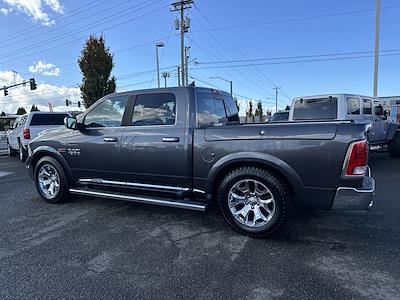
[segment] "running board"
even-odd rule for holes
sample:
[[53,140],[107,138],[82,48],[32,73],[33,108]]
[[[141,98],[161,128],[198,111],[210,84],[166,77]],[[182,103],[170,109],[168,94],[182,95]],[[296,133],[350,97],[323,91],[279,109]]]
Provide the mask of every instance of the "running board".
[[124,193],[110,192],[100,191],[84,188],[72,188],[68,190],[70,193],[75,194],[90,196],[120,200],[128,201],[133,202],[150,204],[164,206],[178,208],[182,208],[192,210],[201,211],[205,211],[206,205],[199,202],[178,200],[172,199],[164,199],[156,197],[151,197],[139,195],[132,195]]

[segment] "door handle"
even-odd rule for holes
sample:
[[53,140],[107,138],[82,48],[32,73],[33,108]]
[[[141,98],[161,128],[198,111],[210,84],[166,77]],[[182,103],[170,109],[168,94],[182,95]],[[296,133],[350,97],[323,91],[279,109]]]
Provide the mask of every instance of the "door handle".
[[179,137],[163,137],[162,140],[164,142],[179,142]]
[[119,140],[117,138],[113,137],[106,137],[105,139],[104,137],[104,142],[116,142]]

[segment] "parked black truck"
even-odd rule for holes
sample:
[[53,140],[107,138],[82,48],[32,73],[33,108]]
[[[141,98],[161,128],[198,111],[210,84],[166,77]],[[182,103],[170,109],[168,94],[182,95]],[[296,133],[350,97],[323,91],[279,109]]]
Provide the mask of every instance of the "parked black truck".
[[143,90],[113,94],[103,97],[77,118],[67,116],[64,128],[46,131],[30,143],[27,165],[41,197],[47,202],[57,203],[68,199],[70,194],[94,196],[205,211],[209,204],[217,202],[228,224],[240,233],[254,237],[264,237],[276,230],[286,221],[293,205],[322,209],[366,209],[372,205],[374,182],[367,165],[368,148],[365,125],[339,121],[327,122],[296,122],[261,124],[239,124],[238,110],[233,99],[226,93],[207,88],[190,87]]

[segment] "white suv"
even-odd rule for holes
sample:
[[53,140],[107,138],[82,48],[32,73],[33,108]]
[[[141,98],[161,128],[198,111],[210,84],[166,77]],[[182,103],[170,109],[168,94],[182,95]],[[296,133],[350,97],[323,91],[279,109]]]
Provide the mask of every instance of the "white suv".
[[19,151],[19,156],[21,161],[25,161],[27,157],[27,146],[31,139],[35,138],[38,134],[44,130],[61,126],[64,124],[64,118],[71,115],[66,112],[31,112],[20,117],[16,120],[15,127],[7,134],[7,138],[8,152],[10,156],[15,156]]

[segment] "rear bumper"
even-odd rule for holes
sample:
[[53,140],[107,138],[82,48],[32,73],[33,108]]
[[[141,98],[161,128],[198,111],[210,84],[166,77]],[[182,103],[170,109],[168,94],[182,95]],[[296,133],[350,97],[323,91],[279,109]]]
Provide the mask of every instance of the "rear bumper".
[[336,192],[334,200],[332,206],[331,210],[363,210],[371,208],[373,205],[373,197],[375,189],[375,180],[371,177],[364,177],[362,188],[343,187],[339,187]]

